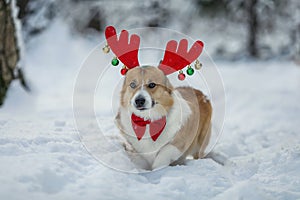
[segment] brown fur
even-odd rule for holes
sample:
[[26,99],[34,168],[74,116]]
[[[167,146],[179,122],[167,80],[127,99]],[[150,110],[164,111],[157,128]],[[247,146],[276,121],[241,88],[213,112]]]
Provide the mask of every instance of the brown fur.
[[[192,112],[189,118],[179,131],[178,131],[173,139],[170,143],[179,149],[184,154],[176,161],[172,164],[181,163],[185,160],[186,156],[191,155],[195,159],[204,157],[204,151],[208,144],[211,134],[211,126],[212,108],[210,102],[201,91],[188,87],[179,87],[174,89],[165,75],[157,67],[138,67],[130,70],[127,74],[123,84],[120,103],[122,107],[126,107],[130,105],[130,100],[138,89],[142,88],[142,83],[146,85],[151,82],[155,82],[157,86],[152,89],[145,87],[148,92],[163,108],[155,110],[156,112],[160,112],[166,116],[173,105],[173,97],[171,96],[174,90],[179,91],[181,95],[187,102]],[[122,129],[122,125],[120,122],[120,115],[119,112],[115,119],[120,129]],[[137,87],[133,89],[129,86],[132,81],[136,81]],[[122,130],[121,134],[125,134]]]
[[193,156],[194,159],[202,158],[205,156],[204,151],[208,144],[211,134],[211,126],[212,108],[209,100],[207,100],[205,95],[201,91],[194,89],[190,87],[179,87],[175,89],[178,90],[182,96],[188,103],[192,111],[192,114],[187,122],[176,135],[174,139],[171,143],[184,153],[181,157],[176,163],[180,163],[189,155]]
[[[121,99],[120,103],[124,108],[130,104],[130,100],[133,96],[137,90],[138,90],[143,86],[152,97],[164,108],[164,112],[162,114],[166,114],[171,108],[173,104],[173,99],[171,95],[173,90],[173,87],[165,76],[162,71],[154,67],[148,66],[150,67],[138,67],[130,70],[130,73],[127,74],[125,79],[123,85],[121,92]],[[146,85],[151,82],[156,83],[156,87],[150,90]],[[137,86],[134,90],[129,86],[132,81],[136,82]],[[155,110],[158,112],[160,110]],[[144,85],[141,84],[144,83]]]

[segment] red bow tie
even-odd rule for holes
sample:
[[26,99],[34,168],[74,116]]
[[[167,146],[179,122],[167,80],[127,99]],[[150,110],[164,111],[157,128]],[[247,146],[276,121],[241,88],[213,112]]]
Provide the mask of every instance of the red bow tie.
[[160,135],[165,127],[166,123],[166,117],[164,117],[158,120],[154,121],[148,120],[144,120],[144,118],[139,117],[133,114],[132,113],[131,119],[133,130],[134,130],[138,140],[140,140],[143,136],[145,134],[146,126],[148,123],[150,126],[149,131],[150,129],[150,135],[153,141],[156,141],[157,139]]

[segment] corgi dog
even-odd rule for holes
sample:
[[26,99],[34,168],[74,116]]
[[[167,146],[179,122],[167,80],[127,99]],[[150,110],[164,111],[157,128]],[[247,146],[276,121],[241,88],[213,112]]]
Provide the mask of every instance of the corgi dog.
[[[203,48],[204,43],[198,40],[188,50],[188,40],[184,39],[180,40],[179,45],[176,40],[171,40],[167,43],[163,59],[160,63],[158,67],[150,66],[142,66],[139,64],[138,55],[140,40],[139,36],[135,34],[130,36],[127,30],[122,30],[119,36],[119,38],[113,26],[108,26],[105,31],[105,36],[108,44],[103,48],[104,53],[108,53],[111,49],[116,56],[111,64],[116,65],[121,61],[124,65],[120,73],[125,76],[120,97],[120,106],[116,119],[116,123],[122,135],[125,139],[125,148],[134,162],[142,168],[151,170],[163,167],[164,166],[184,163],[186,157],[191,155],[196,159],[204,157],[204,151],[209,142],[211,134],[211,127],[212,107],[209,101],[201,91],[188,87],[180,87],[174,88],[166,75],[179,71],[178,79],[182,81],[185,77],[181,70],[196,60],[195,66],[200,63],[197,59],[201,53]],[[195,72],[190,66],[187,71],[190,76]]]
[[[156,67],[150,66],[133,68],[127,72],[121,91],[120,106],[116,119],[117,126],[119,127],[121,133],[133,150],[135,155],[139,155],[138,159],[143,159],[141,167],[145,169],[156,169],[167,165],[182,164],[188,155],[196,159],[204,157],[204,151],[209,142],[211,131],[211,124],[212,108],[210,102],[201,91],[188,87],[180,87],[174,88],[168,79],[161,70]],[[145,126],[140,126],[145,128],[142,138],[138,138],[135,128],[136,125],[134,121],[137,119],[143,121],[149,121]],[[158,122],[163,119],[167,119],[162,124],[163,130],[157,127],[152,136],[150,131],[152,123]],[[132,116],[136,116],[134,120]],[[138,163],[142,161],[134,161]]]

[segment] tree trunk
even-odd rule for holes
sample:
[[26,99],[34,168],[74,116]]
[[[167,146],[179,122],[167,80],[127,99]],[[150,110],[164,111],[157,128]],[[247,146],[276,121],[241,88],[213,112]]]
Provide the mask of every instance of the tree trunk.
[[258,49],[257,46],[258,25],[258,21],[257,6],[258,0],[248,0],[247,2],[248,20],[248,51],[251,57],[258,57],[259,55]]
[[11,82],[15,79],[21,79],[21,83],[23,82],[24,86],[26,87],[21,70],[17,66],[20,57],[16,34],[16,29],[14,20],[13,16],[12,3],[11,1],[4,0],[0,0],[0,106],[3,104],[5,97],[7,91]]

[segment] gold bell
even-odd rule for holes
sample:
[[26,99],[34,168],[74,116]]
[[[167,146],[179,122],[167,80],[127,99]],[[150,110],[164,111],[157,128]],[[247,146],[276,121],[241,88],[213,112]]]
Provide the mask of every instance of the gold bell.
[[105,54],[106,52],[106,54],[110,52],[110,49],[108,45],[107,44],[102,48],[104,49],[102,49]]
[[195,65],[194,64],[195,69],[200,70],[202,66],[202,63],[199,62],[199,60],[196,60]]

